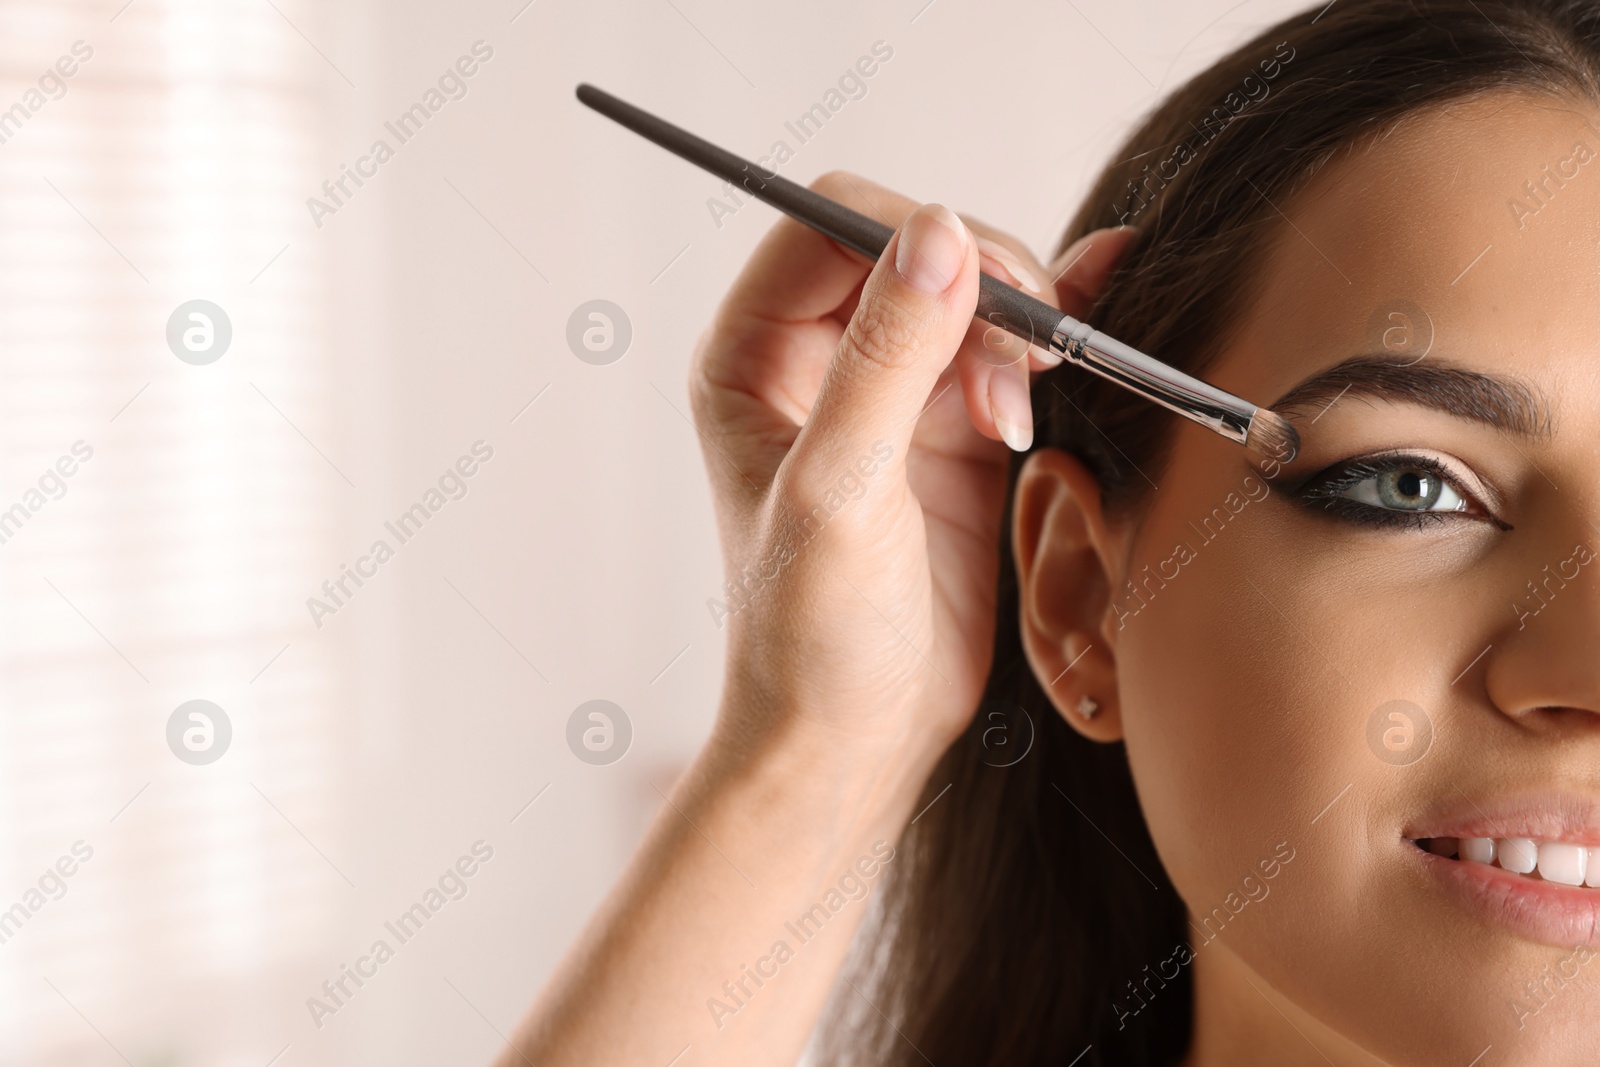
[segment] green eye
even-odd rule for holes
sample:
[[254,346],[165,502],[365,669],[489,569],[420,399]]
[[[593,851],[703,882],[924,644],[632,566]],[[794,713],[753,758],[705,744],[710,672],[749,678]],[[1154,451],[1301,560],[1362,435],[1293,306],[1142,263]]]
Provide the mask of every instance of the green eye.
[[1418,512],[1450,512],[1467,510],[1467,502],[1450,484],[1434,472],[1417,468],[1396,468],[1375,473],[1349,485],[1336,495],[1387,510]]
[[1439,522],[1467,519],[1481,520],[1504,530],[1512,529],[1467,492],[1459,489],[1455,474],[1440,461],[1422,454],[1390,453],[1343,460],[1324,469],[1287,492],[1303,505],[1345,521],[1378,528],[1417,528]]

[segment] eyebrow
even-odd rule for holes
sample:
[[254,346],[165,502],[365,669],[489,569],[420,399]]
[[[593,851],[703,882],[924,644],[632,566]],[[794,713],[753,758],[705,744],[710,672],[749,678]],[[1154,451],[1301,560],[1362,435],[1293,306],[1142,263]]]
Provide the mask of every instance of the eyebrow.
[[1388,355],[1361,355],[1347,359],[1301,381],[1269,407],[1283,415],[1325,400],[1329,406],[1343,396],[1359,396],[1407,402],[1484,424],[1528,439],[1548,439],[1554,432],[1549,406],[1536,386],[1518,377],[1474,371],[1436,360],[1407,360]]

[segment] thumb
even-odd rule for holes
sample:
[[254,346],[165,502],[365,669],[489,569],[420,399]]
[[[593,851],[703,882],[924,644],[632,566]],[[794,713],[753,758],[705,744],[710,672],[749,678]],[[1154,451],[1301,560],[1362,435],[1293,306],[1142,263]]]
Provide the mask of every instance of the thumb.
[[978,298],[978,254],[973,236],[957,215],[941,205],[923,205],[908,216],[865,281],[859,301],[825,375],[810,416],[793,448],[800,465],[819,463],[830,468],[889,444],[898,458],[907,454],[917,418],[942,371],[951,363],[969,328]]

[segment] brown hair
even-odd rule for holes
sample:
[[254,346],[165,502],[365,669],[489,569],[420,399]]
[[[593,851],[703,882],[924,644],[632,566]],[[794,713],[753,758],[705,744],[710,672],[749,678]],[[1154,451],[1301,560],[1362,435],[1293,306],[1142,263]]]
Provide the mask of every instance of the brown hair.
[[[1185,905],[1166,876],[1144,823],[1122,745],[1092,744],[1060,720],[1022,654],[1008,519],[1002,549],[993,665],[982,703],[966,736],[948,750],[926,785],[919,807],[940,799],[907,829],[883,891],[881,924],[865,932],[855,986],[841,985],[824,1029],[825,1062],[968,1067],[1005,1064],[1172,1065],[1184,1058],[1190,1041],[1192,997],[1188,967],[1168,968],[1190,936]],[[1268,29],[1178,89],[1147,118],[1101,175],[1062,239],[1062,248],[1094,228],[1133,223],[1140,235],[1091,318],[1098,327],[1193,374],[1204,375],[1250,294],[1265,242],[1281,223],[1276,208],[1336,156],[1422,109],[1489,91],[1516,90],[1600,98],[1600,4],[1593,0],[1335,0]],[[1063,366],[1035,383],[1036,445],[1068,450],[1097,474],[1109,510],[1142,507],[1169,447],[1172,416],[1097,378]],[[1015,739],[1034,738],[1027,756],[1004,768],[983,742],[999,714]]]

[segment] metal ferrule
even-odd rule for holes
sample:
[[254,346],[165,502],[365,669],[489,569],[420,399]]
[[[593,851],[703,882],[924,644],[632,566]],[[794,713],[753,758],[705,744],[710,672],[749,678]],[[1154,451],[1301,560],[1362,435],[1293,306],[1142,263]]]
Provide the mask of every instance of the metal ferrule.
[[1244,444],[1257,406],[1177,370],[1069,316],[1063,317],[1050,338],[1049,349],[1097,375],[1119,384],[1235,442]]

